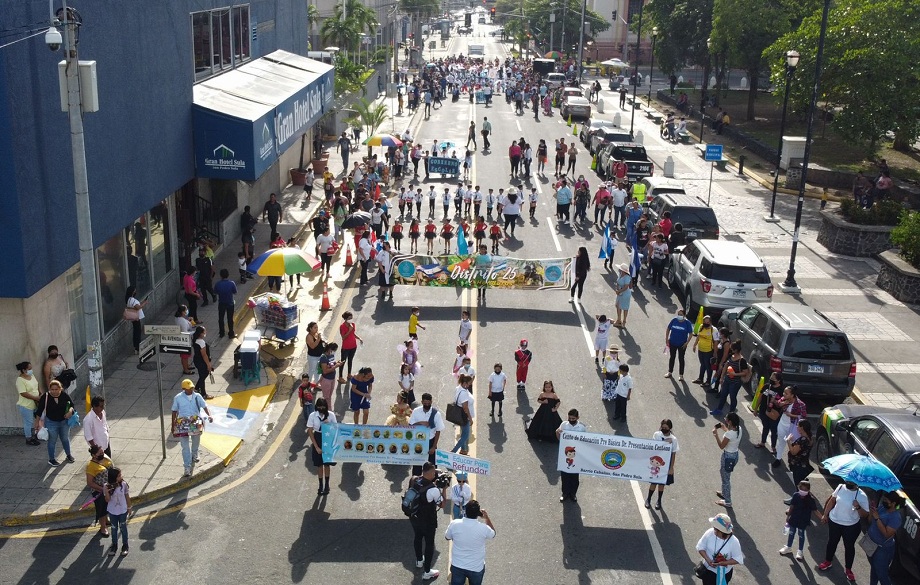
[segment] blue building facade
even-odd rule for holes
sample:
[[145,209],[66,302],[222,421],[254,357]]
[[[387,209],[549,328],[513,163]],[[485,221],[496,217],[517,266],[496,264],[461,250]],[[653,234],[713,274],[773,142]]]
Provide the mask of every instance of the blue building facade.
[[[179,270],[204,216],[217,221],[228,218],[236,209],[235,196],[218,203],[196,177],[193,131],[194,84],[212,79],[279,50],[305,57],[308,47],[306,4],[303,0],[176,0],[142,3],[69,0],[82,19],[78,41],[79,60],[96,62],[100,111],[83,115],[94,243],[97,253],[104,338],[110,340],[126,332],[122,318],[124,290],[133,283],[160,308],[174,302]],[[25,360],[42,363],[47,344],[58,344],[71,362],[84,354],[81,283],[68,113],[62,111],[57,68],[64,50],[53,52],[45,45],[43,33],[51,21],[48,0],[0,0],[4,35],[0,47],[0,231],[4,244],[0,260],[0,308],[6,339],[0,339],[0,362],[10,364]],[[0,405],[0,428],[16,419],[9,405]]]

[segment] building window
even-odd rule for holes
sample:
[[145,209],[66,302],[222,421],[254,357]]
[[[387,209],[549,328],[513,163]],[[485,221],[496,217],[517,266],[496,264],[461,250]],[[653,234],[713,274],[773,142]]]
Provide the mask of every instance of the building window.
[[65,273],[65,281],[71,326],[74,356],[74,362],[86,354],[87,343],[84,317],[82,276],[79,263]]
[[249,5],[243,5],[209,11],[191,13],[195,79],[200,80],[235,67],[249,59],[251,55],[249,30],[250,20]]
[[125,307],[125,294],[128,284],[128,279],[126,273],[127,260],[126,255],[126,242],[123,235],[123,230],[116,234],[96,250],[99,276],[99,293],[103,335],[107,334],[123,321],[123,311]]
[[152,267],[153,281],[155,285],[160,283],[175,267],[173,252],[170,242],[170,233],[171,229],[168,200],[165,200],[149,211],[149,256]]

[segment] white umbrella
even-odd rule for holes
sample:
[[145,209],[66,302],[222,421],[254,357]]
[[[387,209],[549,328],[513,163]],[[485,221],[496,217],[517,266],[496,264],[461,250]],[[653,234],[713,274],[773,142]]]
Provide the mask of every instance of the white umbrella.
[[612,58],[614,59],[609,59],[602,62],[601,61],[601,65],[613,67],[625,68],[629,68],[630,65],[617,58]]

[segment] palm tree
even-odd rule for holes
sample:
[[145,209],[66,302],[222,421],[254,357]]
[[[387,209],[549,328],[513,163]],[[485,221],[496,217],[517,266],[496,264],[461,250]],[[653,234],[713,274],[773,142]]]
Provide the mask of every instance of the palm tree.
[[[308,28],[308,37],[311,41],[314,33],[314,27],[317,22],[319,22],[319,11],[315,4],[309,2],[312,0],[308,0],[307,8]],[[310,48],[315,50],[313,47]]]
[[[384,104],[374,104],[365,99],[361,99],[353,105],[355,115],[346,120],[346,123],[351,124],[357,123],[363,126],[368,137],[373,136],[386,121],[389,116],[387,108]],[[372,157],[372,146],[368,146],[368,157]]]
[[342,19],[334,17],[323,20],[320,30],[320,35],[323,43],[337,46],[346,51],[357,46],[360,34],[353,21],[349,19]]

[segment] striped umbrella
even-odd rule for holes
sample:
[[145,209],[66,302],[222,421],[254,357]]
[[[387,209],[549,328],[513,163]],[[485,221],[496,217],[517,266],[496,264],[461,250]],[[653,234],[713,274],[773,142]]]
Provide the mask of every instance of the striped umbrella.
[[544,58],[549,59],[557,60],[562,59],[563,55],[559,52],[557,51],[548,51],[544,56]]
[[249,264],[248,270],[262,276],[282,276],[310,272],[319,268],[321,264],[319,260],[297,248],[289,247],[273,248],[257,257]]
[[403,145],[402,141],[396,137],[390,134],[376,134],[370,136],[363,141],[363,144],[370,146],[399,147]]

